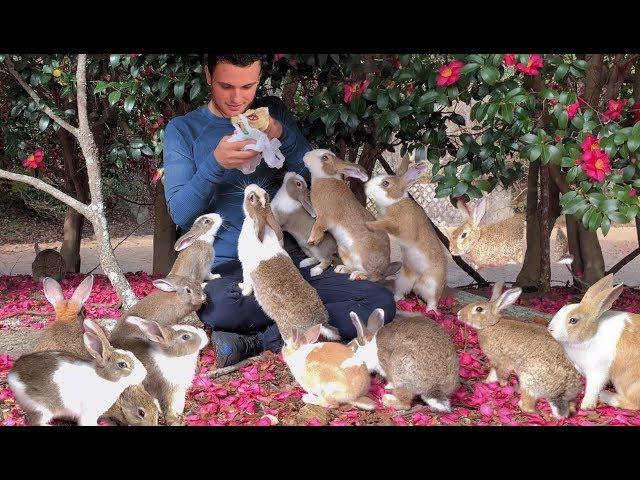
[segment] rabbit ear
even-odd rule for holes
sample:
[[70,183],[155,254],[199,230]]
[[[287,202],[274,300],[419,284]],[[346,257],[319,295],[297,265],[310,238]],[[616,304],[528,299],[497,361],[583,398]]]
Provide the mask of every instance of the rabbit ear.
[[281,227],[277,221],[276,220],[270,208],[269,208],[267,212],[266,218],[266,222],[272,229],[276,235],[279,241],[283,241],[283,233]]
[[591,303],[598,294],[605,290],[609,289],[613,287],[613,273],[605,276],[592,285],[585,293],[581,301],[582,302]]
[[463,213],[466,217],[471,217],[471,212],[464,202],[460,199],[459,199],[456,204],[459,211]]
[[502,281],[498,281],[494,283],[494,284],[492,292],[492,295],[490,299],[492,301],[494,301],[498,299],[502,293],[503,288],[504,286],[504,282]]
[[472,216],[474,224],[478,225],[481,221],[485,214],[486,208],[486,202],[485,198],[482,198],[476,205],[473,211],[473,215]]
[[175,251],[179,251],[183,250],[191,245],[198,237],[198,235],[194,233],[187,233],[181,237],[177,240],[174,246]]
[[88,299],[91,293],[94,279],[93,275],[90,275],[81,282],[75,290],[70,300],[74,302],[79,305],[83,305]]
[[34,243],[34,248],[36,255],[40,253],[41,250],[38,243],[36,243],[38,242]]
[[107,356],[108,352],[108,342],[105,344],[106,340],[91,331],[86,331],[83,335],[83,340],[85,347],[87,351],[99,364],[103,364]]
[[299,332],[297,327],[295,326],[294,325],[291,329],[291,345],[298,345],[300,340],[299,337]]
[[177,289],[173,282],[169,279],[167,278],[163,278],[165,279],[159,279],[155,280],[152,282],[154,286],[163,291],[168,292],[175,292]]
[[376,308],[370,315],[368,319],[367,326],[367,330],[372,333],[376,333],[384,324],[384,310],[381,308]]
[[402,176],[406,173],[409,166],[410,161],[409,156],[410,155],[406,154],[402,157],[400,164],[397,168],[395,174],[397,176]]
[[317,217],[315,210],[310,202],[308,192],[304,191],[299,191],[299,195],[298,193],[296,200],[300,202],[302,206],[313,218]]
[[54,307],[65,300],[63,292],[61,287],[59,283],[55,280],[46,276],[43,280],[43,285],[44,293],[46,298]]
[[340,173],[346,177],[350,177],[357,178],[365,182],[369,179],[365,169],[359,165],[350,163],[349,162],[345,162],[338,165]]
[[307,329],[303,336],[301,340],[303,345],[306,344],[310,344],[315,343],[318,339],[320,335],[322,324],[317,324]]
[[416,164],[412,166],[406,172],[402,177],[407,184],[411,184],[418,180],[426,171],[430,164],[427,163],[422,163],[420,164]]
[[520,288],[515,288],[507,290],[503,293],[495,303],[495,307],[494,308],[496,312],[498,312],[511,305],[515,303],[521,294],[523,290]]
[[91,333],[100,338],[108,343],[108,339],[104,331],[100,325],[94,321],[90,319],[85,319],[83,322],[83,328],[85,333]]
[[591,302],[594,308],[594,311],[597,312],[597,317],[599,317],[606,312],[612,308],[614,302],[618,299],[622,292],[625,284],[620,284],[612,288],[607,289],[599,293]]
[[357,335],[357,339],[362,341],[364,344],[365,340],[364,327],[359,317],[356,312],[351,311],[350,313],[350,317],[356,329]]
[[152,341],[157,343],[166,344],[167,340],[163,328],[156,322],[151,320],[147,320],[139,317],[133,316],[129,316],[124,320],[129,323],[137,326],[145,335],[148,339]]
[[260,242],[262,242],[264,237],[264,232],[266,223],[266,219],[265,217],[261,215],[256,215],[258,216],[253,217],[254,225],[254,231],[256,236]]

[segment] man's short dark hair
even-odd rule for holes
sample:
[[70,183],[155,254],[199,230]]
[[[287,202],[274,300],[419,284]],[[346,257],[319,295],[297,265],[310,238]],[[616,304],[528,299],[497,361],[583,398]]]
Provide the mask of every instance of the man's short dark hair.
[[257,61],[263,62],[263,55],[257,54],[225,54],[209,53],[207,56],[207,63],[209,72],[212,72],[215,66],[219,63],[225,62],[234,65],[242,67],[250,66],[252,64]]

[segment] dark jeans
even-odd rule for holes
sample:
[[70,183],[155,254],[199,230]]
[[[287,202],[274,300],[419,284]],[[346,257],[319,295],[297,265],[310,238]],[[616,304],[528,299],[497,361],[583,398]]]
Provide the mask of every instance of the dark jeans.
[[[205,291],[207,301],[198,314],[202,322],[212,327],[213,331],[229,331],[241,334],[257,333],[265,350],[270,350],[277,353],[281,350],[283,343],[279,330],[272,320],[265,314],[253,295],[243,297],[237,283],[243,281],[241,264],[237,259],[218,265],[213,269],[213,273],[221,274],[222,278],[208,282]],[[336,274],[331,266],[320,275],[310,278],[310,267],[300,269],[302,276],[316,289],[330,316],[329,324],[337,328],[342,338],[348,341],[357,335],[349,314],[353,310],[366,323],[370,314],[377,308],[382,308],[385,313],[385,323],[391,321],[395,315],[396,308],[393,294],[383,286],[369,281],[350,281],[347,274]],[[299,248],[287,248],[296,267],[304,257]],[[285,247],[290,246],[291,242],[286,242]]]

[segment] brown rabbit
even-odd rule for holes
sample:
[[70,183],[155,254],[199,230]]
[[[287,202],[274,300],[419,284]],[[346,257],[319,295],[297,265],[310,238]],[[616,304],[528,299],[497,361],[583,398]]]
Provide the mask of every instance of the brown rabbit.
[[157,399],[153,398],[141,384],[128,386],[122,393],[118,399],[107,412],[100,417],[109,420],[121,426],[153,426],[158,425],[159,407]]
[[[185,277],[173,276],[167,276],[166,278],[153,281],[153,284],[161,291],[156,291],[139,300],[135,305],[121,315],[121,319],[131,316],[137,316],[156,321],[164,326],[180,322],[188,315],[198,310],[206,299],[200,281]],[[118,321],[113,331],[123,322]]]
[[447,260],[444,247],[438,238],[423,208],[408,196],[408,190],[426,169],[428,164],[415,165],[410,168],[406,156],[395,175],[379,175],[367,182],[365,188],[366,194],[375,204],[381,215],[377,220],[365,222],[369,230],[378,230],[386,232],[398,240],[402,253],[402,268],[395,282],[395,299],[399,300],[412,291],[426,302],[429,309],[437,311],[438,301],[446,284]]
[[281,244],[282,232],[270,208],[268,192],[252,183],[245,188],[243,207],[245,216],[238,242],[238,256],[242,264],[243,282],[239,284],[245,297],[255,292],[256,300],[267,315],[276,323],[281,334],[285,340],[294,326],[305,330],[317,324],[321,324],[321,334],[331,340],[339,340],[340,336],[336,329],[328,324],[329,315],[317,292],[302,276]]
[[402,410],[410,409],[413,396],[419,395],[423,401],[436,411],[450,411],[450,397],[459,385],[459,365],[457,353],[450,337],[438,323],[424,316],[408,316],[400,315],[384,326],[384,310],[376,309],[369,317],[366,327],[355,312],[349,313],[357,332],[357,338],[351,341],[349,345],[355,352],[356,358],[363,360],[370,372],[377,372],[388,379],[387,389],[393,389],[393,394],[386,394],[383,398],[383,404]]
[[501,310],[514,303],[522,292],[519,288],[510,289],[502,293],[503,282],[496,282],[490,301],[474,302],[463,307],[458,313],[458,320],[477,329],[480,347],[491,363],[491,370],[485,382],[499,381],[502,385],[506,384],[509,375],[513,370],[519,378],[521,397],[519,405],[524,412],[535,412],[537,399],[544,398],[549,402],[554,416],[558,418],[566,418],[575,407],[575,401],[581,390],[581,377],[565,354],[562,347],[542,325],[506,318],[501,315]]
[[275,218],[283,230],[291,234],[308,257],[300,262],[299,267],[303,268],[321,262],[310,270],[310,276],[319,275],[330,266],[337,252],[337,245],[334,238],[327,233],[319,244],[311,246],[306,244],[315,221],[316,214],[310,201],[307,184],[302,176],[294,172],[286,172],[282,186],[274,197],[271,206]]
[[142,362],[148,373],[143,383],[144,388],[158,400],[166,422],[169,426],[181,424],[186,398],[186,394],[192,383],[200,351],[208,344],[209,340],[204,330],[190,325],[180,325],[162,326],[157,322],[133,316],[129,316],[118,322],[118,331],[113,331],[110,340],[115,347],[131,351]]
[[215,253],[213,247],[213,243],[218,230],[222,224],[222,219],[219,214],[213,213],[203,215],[197,218],[194,222],[190,230],[179,238],[175,244],[175,250],[180,252],[173,265],[167,277],[183,276],[201,282],[216,279],[222,277],[218,274],[211,274],[211,267]]
[[[477,269],[523,263],[526,250],[526,218],[524,214],[517,214],[511,217],[489,225],[481,226],[480,223],[484,216],[486,208],[486,201],[483,197],[471,211],[461,200],[457,202],[458,209],[468,217],[465,223],[456,228],[450,235],[450,253],[455,256],[468,255],[471,265]],[[550,249],[552,262],[564,263],[563,260],[570,257],[568,253],[568,240],[562,229],[558,226],[555,239],[551,239]]]
[[81,282],[69,299],[65,299],[61,286],[57,281],[51,278],[44,278],[43,283],[44,293],[46,298],[54,307],[56,315],[56,320],[48,324],[43,330],[34,351],[61,350],[83,358],[88,356],[83,341],[84,330],[83,325],[84,317],[83,306],[90,296],[94,277],[90,275]]
[[59,252],[54,249],[47,249],[41,250],[37,242],[34,245],[36,256],[32,264],[32,276],[34,281],[38,282],[45,277],[49,277],[59,282],[63,279],[66,271],[65,261]]

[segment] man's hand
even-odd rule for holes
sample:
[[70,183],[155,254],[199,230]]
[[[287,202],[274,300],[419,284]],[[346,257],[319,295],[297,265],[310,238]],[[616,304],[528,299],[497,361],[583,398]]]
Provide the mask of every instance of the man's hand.
[[269,119],[269,123],[268,127],[265,132],[270,141],[272,138],[278,138],[278,139],[282,136],[283,132],[283,128],[281,123],[277,120],[270,116]]
[[213,153],[217,161],[223,168],[228,169],[238,168],[245,164],[249,163],[253,159],[261,153],[252,150],[242,150],[247,145],[254,144],[255,140],[251,139],[243,141],[233,142],[228,142],[228,139],[232,136],[223,136]]

